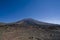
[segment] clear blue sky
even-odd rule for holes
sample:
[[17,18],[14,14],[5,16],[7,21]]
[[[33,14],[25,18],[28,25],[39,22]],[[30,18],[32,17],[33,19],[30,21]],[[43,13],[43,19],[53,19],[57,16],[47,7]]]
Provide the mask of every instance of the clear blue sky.
[[20,20],[24,18],[31,18],[41,21],[52,23],[60,24],[60,0],[0,0],[0,22],[14,22]]

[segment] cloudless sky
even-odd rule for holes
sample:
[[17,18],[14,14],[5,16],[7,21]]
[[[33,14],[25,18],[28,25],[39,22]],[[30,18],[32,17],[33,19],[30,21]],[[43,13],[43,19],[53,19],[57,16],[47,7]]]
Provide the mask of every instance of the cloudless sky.
[[0,22],[13,22],[26,18],[31,18],[41,21],[52,23],[60,24],[60,0],[0,0]]

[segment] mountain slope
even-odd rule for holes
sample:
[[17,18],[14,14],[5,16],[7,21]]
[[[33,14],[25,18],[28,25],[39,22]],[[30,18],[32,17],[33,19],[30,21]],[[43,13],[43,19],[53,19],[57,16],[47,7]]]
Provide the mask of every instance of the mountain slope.
[[57,29],[57,27],[60,28],[60,25],[56,24],[47,23],[35,20],[31,18],[26,18],[28,19],[24,19],[13,23],[9,23],[4,26],[12,26],[17,27],[15,26],[22,27],[22,26],[25,27],[23,26],[27,27],[31,26],[39,28],[48,28],[53,29]]

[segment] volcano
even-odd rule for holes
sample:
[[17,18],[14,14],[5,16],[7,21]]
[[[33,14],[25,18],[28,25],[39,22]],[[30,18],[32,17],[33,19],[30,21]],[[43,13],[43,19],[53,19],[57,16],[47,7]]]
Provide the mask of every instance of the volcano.
[[0,23],[0,40],[60,40],[60,25],[56,24],[48,23],[35,20],[31,18],[25,18],[27,19],[23,19],[19,21],[11,23]]

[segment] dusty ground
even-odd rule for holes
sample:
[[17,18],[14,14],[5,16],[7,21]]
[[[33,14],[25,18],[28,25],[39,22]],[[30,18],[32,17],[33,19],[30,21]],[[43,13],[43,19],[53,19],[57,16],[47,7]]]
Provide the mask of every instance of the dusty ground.
[[37,29],[38,28],[33,28],[29,27],[31,28],[19,27],[5,27],[7,28],[3,27],[0,27],[0,40],[60,40],[60,32],[57,30],[47,30],[39,28]]

